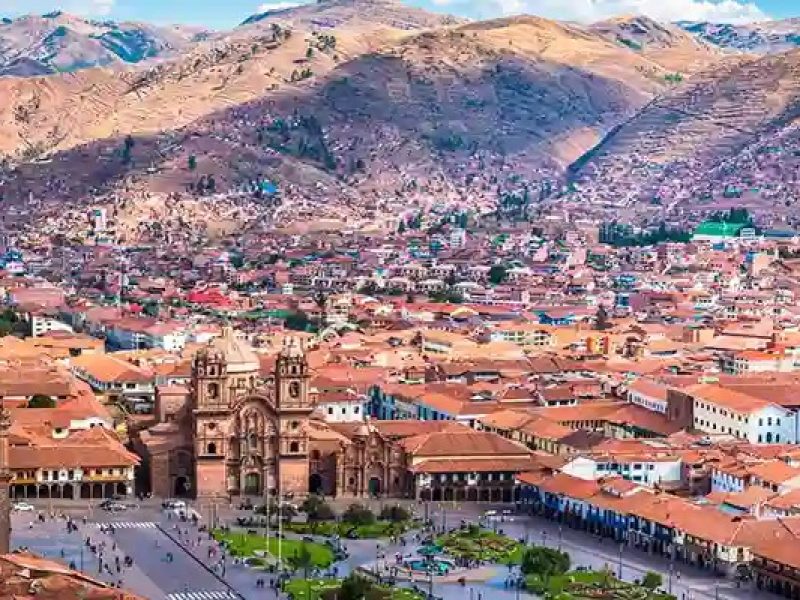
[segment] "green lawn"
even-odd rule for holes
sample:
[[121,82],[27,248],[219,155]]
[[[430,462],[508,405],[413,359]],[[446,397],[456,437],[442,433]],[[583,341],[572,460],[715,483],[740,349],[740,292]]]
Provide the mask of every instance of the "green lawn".
[[299,534],[306,534],[326,536],[338,535],[345,538],[352,532],[360,539],[372,539],[389,537],[403,534],[412,527],[412,522],[395,522],[379,520],[372,524],[356,526],[345,522],[328,521],[301,523],[289,523],[283,529]]
[[575,571],[562,575],[543,579],[535,575],[527,576],[526,587],[529,592],[542,596],[547,600],[590,600],[600,598],[611,600],[675,600],[674,596],[650,591],[640,586],[618,580],[613,574],[595,571]]
[[[342,579],[296,579],[288,582],[283,586],[283,591],[287,593],[292,600],[320,600],[323,596],[325,592],[331,592],[338,589],[341,585]],[[381,597],[387,600],[422,600],[421,596],[413,591],[405,588],[382,586],[375,585],[376,590],[383,593],[371,597]]]
[[341,585],[341,579],[312,579],[308,580],[302,579],[295,579],[284,584],[283,589],[289,595],[292,600],[319,600],[324,591],[338,589]]
[[505,564],[520,564],[524,549],[523,545],[511,538],[488,530],[473,527],[468,529],[463,529],[437,538],[436,543],[444,548],[446,553],[457,558],[479,559],[483,561]]
[[267,552],[273,556],[277,557],[280,549],[280,553],[284,561],[298,554],[302,546],[306,548],[311,558],[312,566],[320,568],[326,568],[332,564],[334,559],[333,551],[325,545],[297,540],[285,539],[280,539],[273,537],[267,538],[263,536],[248,534],[244,532],[234,531],[226,533],[216,529],[213,534],[218,541],[225,541],[232,555],[240,557],[248,557],[255,556],[257,552]]

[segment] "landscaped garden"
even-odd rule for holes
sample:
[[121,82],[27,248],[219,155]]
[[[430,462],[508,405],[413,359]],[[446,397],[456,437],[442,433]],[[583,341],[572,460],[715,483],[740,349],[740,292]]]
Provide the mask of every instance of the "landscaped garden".
[[286,582],[283,587],[283,591],[293,600],[422,600],[423,596],[410,589],[380,585],[358,575],[352,575],[344,579],[297,579]]
[[353,539],[385,538],[403,534],[414,525],[410,512],[399,506],[387,506],[377,515],[367,508],[358,504],[351,504],[340,517],[319,497],[311,496],[302,504],[301,509],[307,516],[307,522],[290,522],[285,525],[285,530],[304,535],[338,536]]
[[525,589],[547,600],[675,600],[674,596],[657,591],[662,584],[662,578],[658,573],[648,572],[640,582],[629,583],[619,580],[609,571],[570,570],[570,559],[568,554],[554,549],[535,547],[526,549],[523,554],[520,568],[525,578]]
[[264,558],[265,553],[274,557],[279,556],[289,564],[298,568],[326,568],[334,562],[334,551],[326,545],[299,540],[271,537],[267,538],[263,536],[242,531],[216,530],[212,533],[216,539],[225,544],[232,556],[243,558]]
[[517,564],[521,563],[524,546],[519,542],[509,537],[474,525],[466,527],[444,535],[436,539],[436,543],[443,548],[444,553],[457,559],[506,564]]

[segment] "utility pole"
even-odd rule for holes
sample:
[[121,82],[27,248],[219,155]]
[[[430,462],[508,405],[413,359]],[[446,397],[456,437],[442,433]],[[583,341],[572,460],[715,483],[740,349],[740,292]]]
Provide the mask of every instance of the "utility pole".
[[624,546],[622,542],[620,542],[619,547],[619,556],[618,575],[618,579],[622,580],[623,576],[623,550]]

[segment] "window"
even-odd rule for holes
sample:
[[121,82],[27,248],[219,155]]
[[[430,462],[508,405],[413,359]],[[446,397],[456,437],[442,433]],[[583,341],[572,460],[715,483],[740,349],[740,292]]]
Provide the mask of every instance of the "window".
[[290,443],[290,445],[289,449],[291,453],[295,453],[299,452],[299,443],[296,441],[294,441]]
[[769,417],[767,421],[768,426],[771,426],[772,424],[772,417]]
[[207,445],[206,453],[210,455],[214,455],[217,453],[216,444],[212,442]]
[[781,424],[780,418],[776,418],[776,425],[778,426],[782,425]]
[[334,413],[334,408],[331,406],[329,406],[327,410],[329,415],[333,415]]
[[763,426],[763,418],[759,418],[759,426]]
[[772,443],[773,435],[772,437],[772,432],[767,432],[766,437],[766,442],[768,443]]
[[780,441],[780,434],[775,433],[775,443],[779,443]]
[[73,476],[75,475],[74,470],[69,470],[68,473],[68,479],[70,480],[74,480],[75,477]]
[[360,412],[360,408],[359,406],[355,406],[353,410],[354,415],[355,414],[359,414]]

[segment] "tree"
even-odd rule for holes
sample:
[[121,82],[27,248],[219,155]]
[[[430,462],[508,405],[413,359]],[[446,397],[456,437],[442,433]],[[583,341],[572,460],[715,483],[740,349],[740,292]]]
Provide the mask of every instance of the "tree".
[[306,331],[310,321],[306,313],[298,310],[291,313],[285,317],[284,322],[286,328],[295,331]]
[[313,562],[311,554],[305,544],[302,544],[295,554],[288,558],[288,562],[294,569],[304,571],[304,579],[308,579],[308,571],[313,566]]
[[306,513],[309,521],[325,521],[335,519],[335,514],[326,501],[321,497],[317,495],[310,495],[301,505],[301,510]]
[[598,309],[595,319],[595,329],[599,331],[603,331],[607,329],[611,326],[608,313],[605,307],[602,304]]
[[567,572],[570,567],[570,558],[568,554],[551,548],[533,547],[525,550],[522,560],[521,567],[522,572],[527,575],[537,575],[541,577],[547,577],[561,575]]
[[641,582],[641,586],[651,591],[655,590],[662,586],[663,582],[663,578],[661,574],[652,571],[648,571],[643,578]]
[[196,156],[193,154],[188,157],[188,166],[189,170],[193,171],[196,169],[197,165],[197,161]]
[[340,589],[333,595],[339,600],[360,600],[364,599],[372,588],[372,582],[363,577],[353,573],[343,580]]
[[151,317],[155,318],[159,317],[160,309],[158,302],[151,302],[143,305],[143,313]]
[[489,281],[493,284],[496,285],[503,283],[507,277],[507,269],[505,265],[496,264],[491,267],[488,274]]
[[376,519],[374,513],[368,508],[360,504],[351,504],[347,509],[342,516],[342,520],[345,522],[355,526],[368,525],[374,523]]
[[392,506],[384,506],[379,517],[382,520],[390,521],[398,523],[407,521],[411,519],[411,515],[409,511],[398,505],[394,505]]
[[122,162],[127,165],[131,160],[131,152],[135,144],[135,140],[131,135],[127,135],[124,140],[122,152]]
[[41,394],[36,394],[32,396],[27,405],[28,408],[56,408],[56,403],[50,396]]

